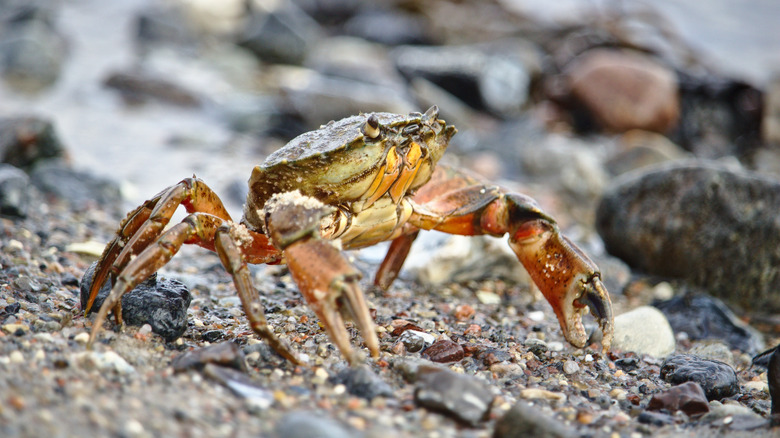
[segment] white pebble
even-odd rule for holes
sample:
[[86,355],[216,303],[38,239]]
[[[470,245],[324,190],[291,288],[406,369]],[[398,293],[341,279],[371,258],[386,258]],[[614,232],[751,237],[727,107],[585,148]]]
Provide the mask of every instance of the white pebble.
[[88,342],[90,334],[86,332],[82,332],[75,336],[74,337],[74,341],[75,341],[80,344],[85,344]]

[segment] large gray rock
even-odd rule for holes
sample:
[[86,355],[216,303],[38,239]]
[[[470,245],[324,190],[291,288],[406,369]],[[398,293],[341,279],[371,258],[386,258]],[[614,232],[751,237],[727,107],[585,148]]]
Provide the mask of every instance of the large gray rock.
[[692,161],[658,167],[639,173],[630,173],[616,181],[605,193],[597,212],[597,228],[609,252],[621,258],[634,268],[650,274],[681,278],[745,309],[780,310],[780,272],[777,268],[780,258],[780,182],[742,171],[735,171],[713,163]]

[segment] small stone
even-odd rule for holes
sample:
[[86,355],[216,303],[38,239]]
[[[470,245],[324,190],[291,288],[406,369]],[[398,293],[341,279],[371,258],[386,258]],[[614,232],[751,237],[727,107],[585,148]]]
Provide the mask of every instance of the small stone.
[[551,438],[560,438],[576,436],[576,431],[566,426],[560,421],[555,418],[548,416],[539,409],[524,402],[518,402],[496,422],[493,438],[523,438],[528,437]]
[[274,429],[274,436],[289,438],[308,438],[312,437],[327,438],[350,438],[356,436],[350,429],[338,422],[332,419],[324,417],[317,413],[304,411],[292,412],[285,415],[279,420]]
[[737,374],[732,367],[722,362],[704,359],[689,355],[678,355],[667,358],[661,367],[660,377],[671,384],[679,384],[685,382],[696,382],[704,391],[708,400],[717,400],[735,395],[739,389]]
[[[153,332],[163,337],[166,341],[170,342],[180,337],[187,330],[187,309],[192,299],[188,288],[181,282],[165,278],[160,279],[153,273],[150,277],[122,297],[122,313],[125,323],[136,326],[151,325]],[[82,309],[86,308],[89,291],[97,261],[86,270],[82,279],[80,291]],[[111,281],[107,281],[100,290],[93,304],[92,311],[98,310],[111,290]]]
[[19,323],[10,323],[2,325],[2,330],[8,333],[14,335],[22,334],[28,333],[30,329],[27,324]]
[[171,364],[174,370],[178,372],[190,369],[202,370],[208,364],[214,364],[235,369],[240,371],[247,372],[246,362],[244,352],[233,342],[228,341],[189,351],[174,358]]
[[83,367],[96,369],[102,372],[115,372],[118,374],[130,374],[135,373],[135,369],[116,353],[112,351],[101,352],[91,351],[76,353],[73,361]]
[[[689,339],[694,341],[701,340],[711,341],[720,340],[731,348],[752,354],[756,353],[764,348],[764,343],[760,335],[757,331],[740,320],[722,301],[704,294],[694,293],[687,293],[666,301],[656,302],[652,304],[663,312],[676,333],[686,333]],[[728,359],[728,353],[723,352],[724,359]]]
[[245,371],[240,371],[235,369],[209,363],[203,368],[204,375],[218,382],[226,387],[238,396],[246,400],[253,407],[259,409],[265,409],[271,406],[275,397],[268,389],[261,387],[247,375]]
[[449,370],[426,367],[420,371],[414,393],[415,404],[442,413],[466,424],[474,426],[487,419],[494,397],[493,393],[489,385],[472,376],[457,374]]
[[13,217],[24,218],[27,214],[29,202],[29,187],[30,183],[28,175],[24,171],[9,164],[0,163],[0,214]]
[[368,400],[372,400],[378,396],[393,397],[393,391],[391,387],[378,376],[366,365],[362,365],[355,367],[348,367],[338,373],[334,380],[335,383],[344,385],[349,393],[358,397],[364,398]]
[[568,397],[564,394],[559,392],[555,392],[539,388],[527,388],[520,391],[520,397],[526,399],[533,400],[537,399],[548,400],[559,402],[564,402]]
[[24,356],[21,352],[17,350],[10,353],[9,356],[10,363],[15,364],[20,364],[25,362],[25,360]]
[[705,415],[702,419],[702,421],[710,421],[718,419],[724,419],[730,417],[752,417],[757,420],[763,418],[748,407],[742,405],[737,403],[721,403],[717,401],[712,401],[710,404],[710,412]]
[[563,366],[563,370],[565,374],[569,375],[577,373],[580,369],[578,364],[576,362],[571,360],[568,360],[564,362]]
[[639,423],[652,425],[657,426],[663,426],[673,424],[675,423],[674,417],[668,414],[660,412],[647,411],[643,411],[637,416],[637,420]]
[[609,396],[614,399],[620,401],[625,400],[627,397],[627,391],[623,389],[619,388],[615,388],[610,391]]
[[463,359],[465,355],[463,348],[458,344],[446,338],[442,337],[435,342],[422,353],[422,357],[438,363],[453,362]]
[[90,335],[88,332],[82,332],[74,336],[73,340],[78,343],[84,345],[88,342]]
[[689,416],[698,416],[709,412],[709,405],[706,397],[700,385],[694,382],[687,382],[682,384],[654,394],[646,409],[655,411],[663,409],[673,412],[678,410],[682,411]]
[[397,341],[403,343],[406,351],[414,353],[422,350],[427,347],[432,346],[436,339],[431,335],[427,333],[415,330],[406,330],[401,335]]
[[674,352],[676,347],[676,339],[667,319],[658,309],[648,306],[644,306],[614,317],[614,333],[612,348],[619,351],[632,351],[638,354],[645,354],[657,357],[665,357]]
[[746,391],[757,391],[767,393],[769,393],[769,386],[767,382],[761,381],[750,381],[742,384]]

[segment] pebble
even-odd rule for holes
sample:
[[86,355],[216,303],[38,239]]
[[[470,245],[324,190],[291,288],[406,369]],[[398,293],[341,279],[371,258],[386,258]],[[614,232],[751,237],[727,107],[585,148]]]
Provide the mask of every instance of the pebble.
[[640,129],[662,133],[666,133],[676,126],[680,112],[677,84],[677,79],[674,72],[650,57],[633,52],[602,49],[595,49],[587,52],[575,60],[566,72],[571,94],[580,104],[586,108],[593,119],[605,130],[615,132],[622,132],[632,129]]
[[432,345],[436,341],[435,337],[427,333],[416,330],[405,330],[399,337],[397,342],[403,343],[407,352],[418,352]]
[[262,410],[268,408],[273,404],[275,397],[273,393],[267,389],[260,386],[246,374],[245,370],[238,370],[214,364],[215,363],[207,363],[203,368],[203,374],[225,386],[238,396],[246,400],[251,407]]
[[349,393],[355,396],[363,398],[370,401],[379,396],[388,397],[393,397],[394,394],[392,388],[385,382],[367,365],[362,365],[358,366],[350,367],[341,370],[334,379],[334,383],[344,385]]
[[0,163],[0,214],[6,216],[21,218],[26,216],[30,200],[29,193],[29,177],[25,172],[18,168],[9,164]]
[[676,355],[666,359],[660,368],[660,377],[672,384],[679,384],[685,382],[696,382],[704,391],[708,400],[717,400],[735,395],[739,390],[739,385],[737,375],[733,368],[722,362],[705,359],[690,355]]
[[574,361],[570,360],[568,360],[564,362],[563,366],[563,370],[565,374],[570,375],[579,372],[580,368],[578,364]]
[[524,402],[518,402],[497,421],[493,435],[493,438],[523,438],[527,437],[550,438],[566,438],[578,435],[575,431],[558,420],[544,413],[543,411]]
[[520,397],[526,399],[533,400],[538,399],[554,401],[559,402],[564,402],[567,398],[566,394],[561,393],[548,390],[540,388],[527,388],[520,391]]
[[764,349],[764,343],[760,334],[740,320],[724,303],[717,299],[700,293],[685,293],[666,301],[655,302],[654,306],[661,310],[668,319],[670,324],[676,333],[687,333],[689,340],[720,340],[732,348],[752,354]]
[[710,412],[705,415],[702,419],[702,421],[710,421],[718,419],[723,419],[729,417],[735,417],[739,416],[744,417],[751,417],[757,420],[759,419],[763,420],[763,418],[748,407],[742,405],[737,403],[723,403],[716,401],[711,401],[709,404],[710,408]]
[[674,352],[676,347],[676,342],[673,331],[664,315],[658,309],[648,306],[643,306],[617,316],[614,320],[614,334],[612,348],[618,351],[630,351],[640,354],[645,354],[661,358],[665,357]]
[[297,411],[285,414],[277,423],[274,429],[274,436],[278,437],[293,438],[308,438],[312,437],[325,438],[349,438],[357,435],[350,429],[346,426],[330,418],[324,417],[320,414],[308,411]]
[[767,312],[780,312],[780,296],[776,292],[780,286],[780,279],[773,260],[780,259],[780,223],[776,219],[780,204],[780,181],[744,171],[736,171],[719,164],[703,161],[684,161],[629,174],[612,182],[604,194],[597,211],[596,227],[610,253],[621,258],[631,266],[645,273],[683,279],[743,309],[760,309]]
[[84,352],[74,353],[72,362],[76,363],[85,368],[90,369],[96,369],[102,372],[116,372],[117,374],[124,375],[135,373],[135,368],[129,364],[126,360],[113,351],[100,352],[92,351],[82,351]]
[[247,367],[244,353],[238,345],[233,342],[227,341],[186,352],[177,356],[172,360],[171,365],[175,371],[179,372],[191,369],[201,370],[208,364],[214,364],[235,369],[240,371],[247,372]]
[[492,388],[481,380],[469,375],[457,374],[449,370],[426,367],[419,373],[414,393],[414,400],[417,405],[442,413],[466,424],[476,425],[487,419],[494,397]]
[[422,357],[431,361],[440,363],[455,362],[464,358],[465,354],[463,347],[461,345],[443,337],[441,337],[429,347],[422,352]]
[[702,415],[710,411],[709,406],[706,396],[700,385],[694,382],[686,382],[677,386],[655,393],[647,405],[647,409],[652,411],[665,410],[672,412],[679,410],[692,417]]
[[[174,279],[160,278],[155,273],[131,291],[127,292],[122,298],[122,313],[125,324],[137,326],[151,325],[153,332],[163,337],[166,341],[170,342],[180,337],[187,328],[187,309],[191,301],[191,296],[187,287],[182,283]],[[81,307],[85,309],[96,264],[95,261],[85,272],[81,282]],[[93,310],[98,310],[110,291],[111,285],[108,280],[101,289],[93,304]]]

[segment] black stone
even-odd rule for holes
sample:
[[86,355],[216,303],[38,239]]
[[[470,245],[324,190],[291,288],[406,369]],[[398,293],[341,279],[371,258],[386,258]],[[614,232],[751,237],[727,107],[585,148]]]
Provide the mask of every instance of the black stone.
[[660,412],[646,411],[642,411],[637,417],[637,421],[643,424],[647,424],[655,426],[663,426],[667,425],[674,424],[674,417],[668,414]]
[[727,364],[719,361],[704,359],[690,355],[676,355],[666,359],[660,369],[660,377],[672,384],[677,385],[687,382],[694,382],[699,384],[704,391],[708,401],[718,400],[735,395],[739,390],[739,385],[737,375],[734,369]]
[[29,203],[29,178],[24,171],[9,164],[0,163],[0,215],[18,218],[24,218],[27,214]]
[[597,211],[596,227],[610,253],[621,258],[635,269],[650,274],[681,279],[746,310],[780,312],[780,269],[780,221],[776,220],[780,207],[780,181],[753,173],[733,170],[717,163],[698,161],[685,161],[630,173],[618,179],[606,190]]
[[665,301],[657,301],[652,304],[664,313],[675,333],[686,332],[691,340],[720,340],[727,344],[730,348],[754,354],[764,346],[762,339],[739,320],[723,302],[707,295],[695,293],[686,293]]
[[392,397],[394,392],[391,387],[378,376],[366,365],[346,368],[337,373],[333,383],[340,384],[344,384],[350,394],[369,400],[376,398],[377,396]]
[[23,116],[19,117],[0,118],[0,161],[28,171],[32,166],[42,160],[63,157],[65,150],[55,131],[52,123],[48,120],[32,116]]
[[465,424],[476,425],[487,419],[494,397],[492,390],[486,383],[472,376],[460,375],[448,370],[434,367],[420,367],[414,394],[415,404],[449,416]]
[[[159,335],[169,342],[179,338],[187,330],[187,309],[192,299],[189,291],[183,283],[171,279],[159,278],[154,274],[131,291],[127,292],[122,298],[122,314],[124,322],[130,325],[139,326],[150,324],[153,332]],[[89,294],[89,290],[97,261],[86,270],[82,279],[80,291],[81,307],[85,310]],[[92,307],[93,311],[99,309],[110,292],[111,284],[108,280],[100,290]]]

